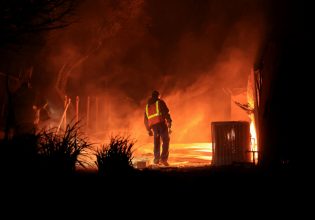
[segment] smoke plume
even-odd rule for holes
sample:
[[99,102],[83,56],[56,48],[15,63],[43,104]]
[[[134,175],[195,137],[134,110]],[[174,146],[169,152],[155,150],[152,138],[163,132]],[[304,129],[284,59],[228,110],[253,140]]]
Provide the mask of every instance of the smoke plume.
[[242,88],[246,89],[249,74],[265,29],[265,19],[262,1],[243,0],[229,1],[161,0],[130,0],[126,1],[98,0],[95,1],[85,1],[78,10],[78,21],[64,31],[55,31],[48,36],[49,66],[53,87],[60,71],[64,73],[66,83],[62,88],[67,95],[71,97],[80,96],[80,114],[86,119],[87,96],[90,96],[90,121],[92,129],[109,132],[124,131],[131,133],[135,138],[144,142],[149,141],[143,123],[144,108],[147,100],[153,90],[159,90],[169,108],[173,122],[172,142],[197,141],[210,141],[210,122],[218,120],[239,120],[243,118],[230,118],[231,98],[225,91],[234,91]]

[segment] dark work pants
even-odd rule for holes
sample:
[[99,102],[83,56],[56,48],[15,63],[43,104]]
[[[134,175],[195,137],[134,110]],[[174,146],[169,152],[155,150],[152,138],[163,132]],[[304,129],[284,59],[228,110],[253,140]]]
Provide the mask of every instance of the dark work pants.
[[[167,125],[164,123],[160,123],[158,124],[152,126],[152,127],[154,134],[154,162],[157,163],[161,160],[162,161],[166,161],[168,160],[169,152],[169,145],[170,139]],[[161,146],[160,142],[162,138],[162,154],[160,154],[160,146]]]

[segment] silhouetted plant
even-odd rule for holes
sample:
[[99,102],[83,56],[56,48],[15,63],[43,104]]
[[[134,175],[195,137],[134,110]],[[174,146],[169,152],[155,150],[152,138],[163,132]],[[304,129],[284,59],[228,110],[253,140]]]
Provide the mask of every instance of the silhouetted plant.
[[85,162],[80,159],[79,155],[83,156],[81,158],[87,155],[87,150],[91,146],[79,131],[78,122],[73,125],[67,125],[66,130],[60,134],[56,133],[56,129],[50,130],[46,130],[42,131],[40,135],[39,150],[39,154],[42,168],[46,171],[52,172],[58,174],[67,174],[75,172],[76,165],[79,165],[85,167]]
[[98,173],[102,175],[111,175],[130,174],[134,169],[132,165],[133,153],[132,149],[134,145],[134,141],[132,141],[127,137],[115,136],[110,138],[110,143],[106,145],[102,145],[100,149],[97,149],[95,154],[96,156],[96,164],[98,169]]

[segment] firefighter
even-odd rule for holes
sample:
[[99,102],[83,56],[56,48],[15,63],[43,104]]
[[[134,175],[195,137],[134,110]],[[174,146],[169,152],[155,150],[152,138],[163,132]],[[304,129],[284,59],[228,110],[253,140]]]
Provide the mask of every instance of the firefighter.
[[[169,145],[170,139],[169,135],[171,131],[172,120],[170,115],[169,110],[165,102],[159,98],[160,95],[158,91],[153,91],[152,94],[147,103],[144,115],[144,123],[149,135],[150,136],[154,136],[154,164],[162,164],[168,167]],[[162,153],[160,153],[160,141],[162,138]]]
[[52,127],[50,126],[51,120],[51,113],[50,108],[48,104],[48,100],[42,97],[41,97],[39,101],[38,100],[38,105],[34,105],[33,107],[36,113],[35,115],[35,119],[34,123],[39,130],[44,130],[49,129]]
[[14,116],[15,122],[14,120],[15,135],[19,136],[27,134],[31,134],[35,133],[36,129],[36,113],[35,109],[36,97],[36,93],[32,87],[30,83],[30,79],[26,79],[28,80],[23,81],[13,96],[13,106]]
[[[38,132],[40,127],[44,128],[43,123],[49,119],[48,104],[47,100],[39,94],[39,92],[34,90],[31,84],[32,69],[24,75],[26,76],[22,76],[20,83],[21,83],[19,87],[15,92],[13,96],[13,102],[14,124],[15,136],[21,136],[29,134],[33,134]],[[45,114],[47,110],[47,114]]]

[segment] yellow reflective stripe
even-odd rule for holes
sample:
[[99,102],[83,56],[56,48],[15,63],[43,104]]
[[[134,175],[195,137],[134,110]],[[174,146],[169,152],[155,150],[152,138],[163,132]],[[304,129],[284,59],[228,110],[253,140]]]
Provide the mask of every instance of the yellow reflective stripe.
[[159,110],[159,106],[158,103],[160,102],[156,101],[156,114],[159,115],[160,114]]
[[148,108],[148,103],[146,106],[146,113],[147,117],[149,117]]
[[146,112],[148,119],[150,119],[154,117],[156,117],[160,115],[158,103],[158,101],[156,101],[156,113],[151,115],[149,115],[148,108],[148,103],[146,106]]

